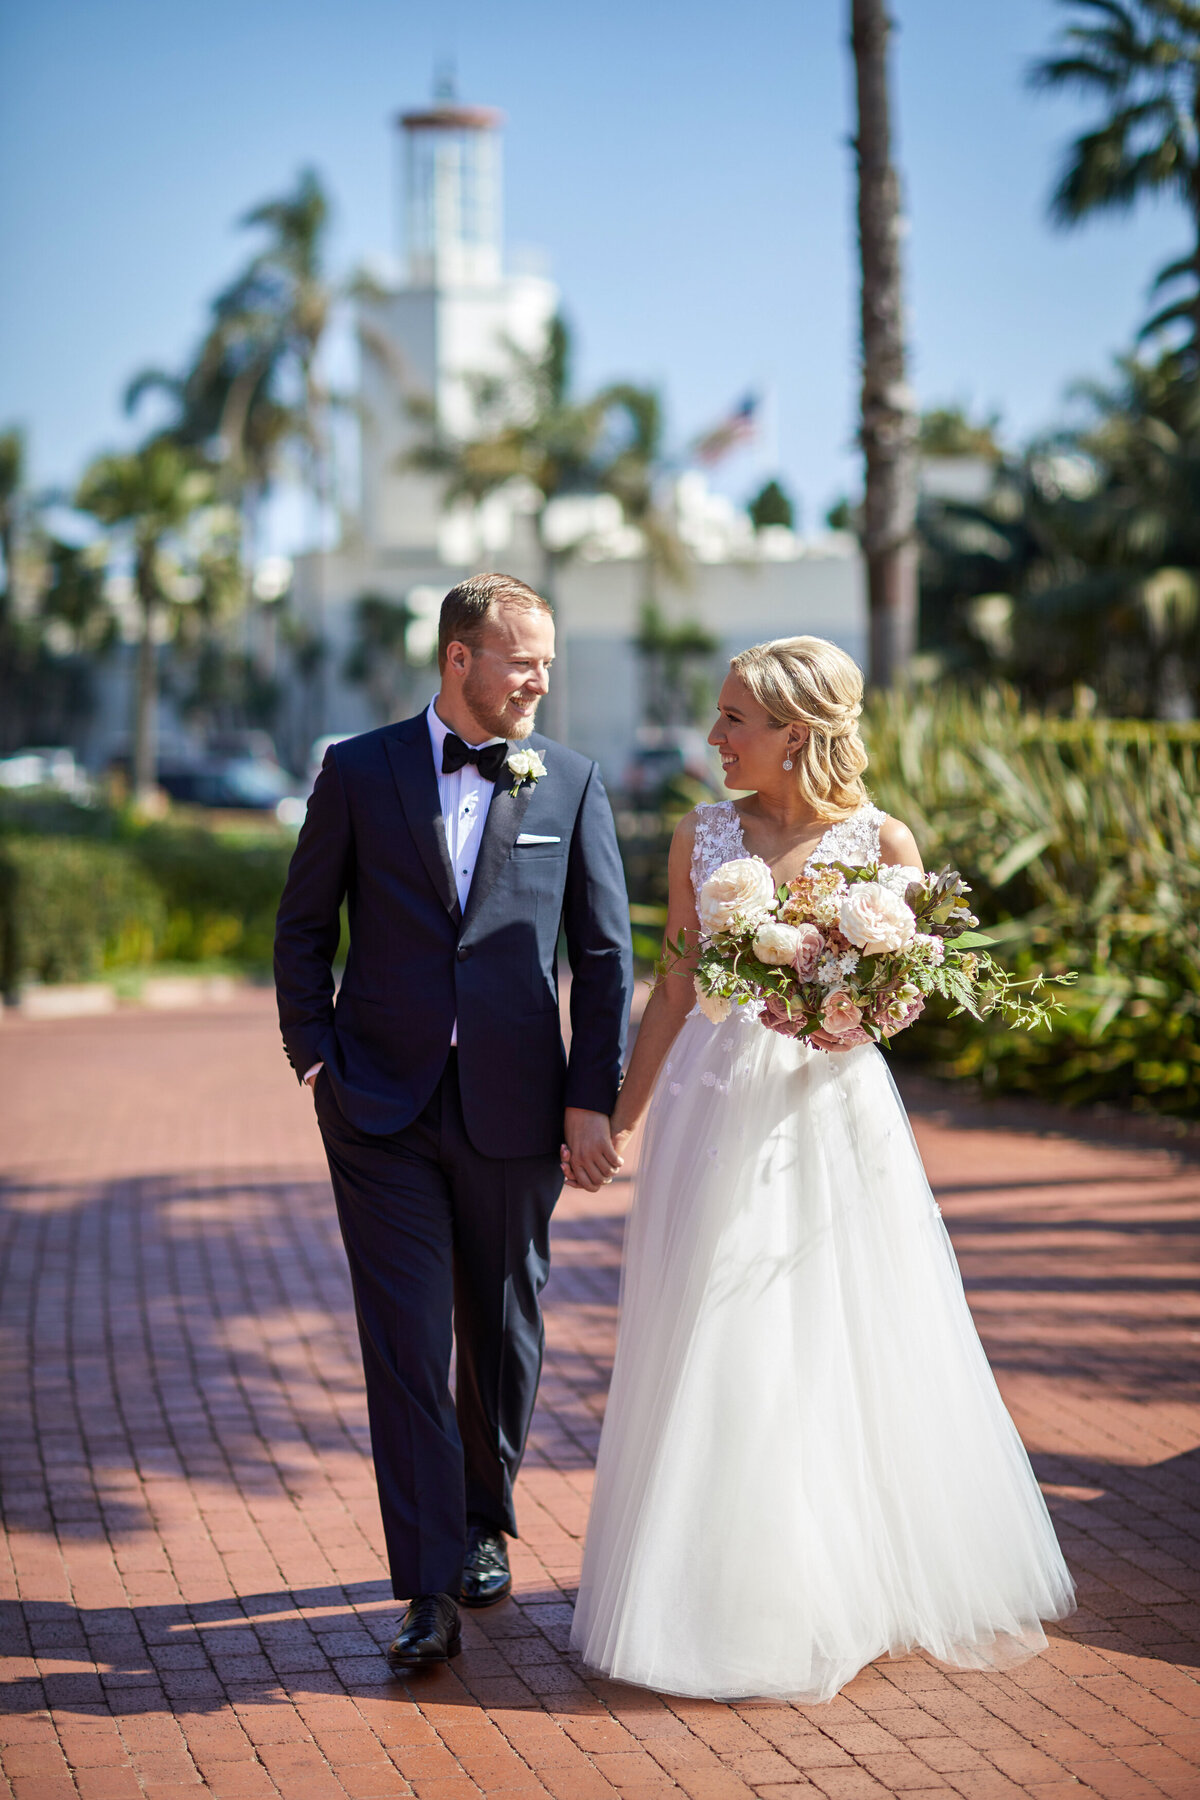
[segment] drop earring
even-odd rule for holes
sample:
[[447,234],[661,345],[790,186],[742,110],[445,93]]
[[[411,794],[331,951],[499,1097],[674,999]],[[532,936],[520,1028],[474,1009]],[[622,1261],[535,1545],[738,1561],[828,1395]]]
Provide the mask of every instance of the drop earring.
[[793,767],[793,761],[790,753],[784,760],[782,766],[785,771],[790,771]]

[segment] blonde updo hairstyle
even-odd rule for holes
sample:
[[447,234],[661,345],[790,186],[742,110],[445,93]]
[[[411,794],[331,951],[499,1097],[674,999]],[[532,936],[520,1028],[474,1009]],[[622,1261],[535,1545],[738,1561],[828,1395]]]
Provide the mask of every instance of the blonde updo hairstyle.
[[809,728],[805,742],[792,753],[799,790],[819,819],[834,821],[850,816],[869,799],[861,777],[869,761],[857,727],[862,708],[863,680],[860,669],[849,655],[828,640],[810,636],[796,636],[753,646],[732,658],[730,668],[769,716],[772,727],[782,730],[799,723]]

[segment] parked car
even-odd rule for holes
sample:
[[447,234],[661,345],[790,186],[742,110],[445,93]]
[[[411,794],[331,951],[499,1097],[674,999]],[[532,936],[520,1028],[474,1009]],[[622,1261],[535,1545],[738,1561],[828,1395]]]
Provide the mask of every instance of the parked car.
[[91,791],[91,783],[69,747],[55,746],[23,749],[10,756],[0,759],[0,788],[17,789],[49,788],[80,798],[86,797]]
[[623,787],[627,795],[647,799],[658,796],[672,782],[683,776],[698,782],[715,792],[718,786],[712,755],[702,731],[689,727],[641,727],[624,774]]
[[277,763],[262,757],[239,756],[226,758],[212,757],[196,762],[162,764],[157,773],[157,784],[173,801],[213,808],[278,813],[281,803],[299,799],[296,780]]

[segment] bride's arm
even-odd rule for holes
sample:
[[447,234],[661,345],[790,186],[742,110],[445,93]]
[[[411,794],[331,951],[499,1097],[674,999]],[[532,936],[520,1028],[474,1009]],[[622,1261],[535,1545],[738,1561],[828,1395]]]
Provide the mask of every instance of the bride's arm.
[[[645,1112],[668,1051],[695,1002],[692,955],[677,961],[656,983],[645,1008],[630,1063],[617,1098],[610,1126],[615,1146],[620,1150]],[[663,943],[678,943],[681,933],[688,944],[695,944],[700,933],[691,878],[691,864],[696,824],[695,814],[688,814],[677,827],[672,840],[668,864],[668,914]]]

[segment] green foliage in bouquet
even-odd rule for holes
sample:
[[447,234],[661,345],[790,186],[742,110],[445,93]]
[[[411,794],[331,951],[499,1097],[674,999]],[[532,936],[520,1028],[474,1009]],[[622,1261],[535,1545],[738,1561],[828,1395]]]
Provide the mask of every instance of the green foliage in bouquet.
[[933,696],[898,695],[873,699],[864,721],[872,796],[882,808],[910,823],[927,862],[948,861],[964,872],[1000,963],[1018,979],[1080,971],[1053,1026],[1009,1032],[997,1017],[976,1022],[944,999],[929,1006],[918,1030],[896,1041],[896,1055],[928,1059],[942,1076],[978,1079],[992,1090],[1025,1092],[1074,1104],[1098,1101],[1188,1116],[1200,1114],[1200,728],[1137,721],[1047,720],[1022,709],[1014,693],[994,689],[978,697],[942,688]]

